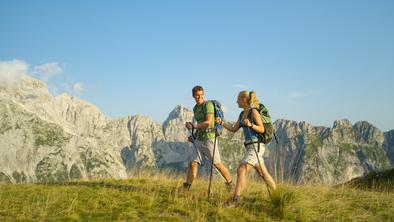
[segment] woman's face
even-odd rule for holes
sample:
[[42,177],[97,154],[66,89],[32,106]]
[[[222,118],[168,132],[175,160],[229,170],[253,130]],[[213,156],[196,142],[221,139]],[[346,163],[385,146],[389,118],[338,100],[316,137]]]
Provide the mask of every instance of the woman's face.
[[204,91],[197,91],[193,96],[193,97],[195,100],[197,105],[200,105],[204,103]]
[[237,103],[239,107],[239,108],[243,108],[247,107],[247,104],[245,98],[243,98],[241,94],[239,94],[237,99]]

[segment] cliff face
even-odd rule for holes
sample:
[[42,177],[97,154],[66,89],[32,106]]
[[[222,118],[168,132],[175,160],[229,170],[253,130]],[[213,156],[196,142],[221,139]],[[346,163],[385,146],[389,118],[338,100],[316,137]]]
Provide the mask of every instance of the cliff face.
[[191,121],[192,114],[183,107],[177,107],[163,126],[154,122],[151,118],[139,115],[127,117],[115,120],[108,118],[95,106],[76,97],[65,94],[55,97],[49,92],[45,83],[26,75],[14,84],[0,87],[0,181],[12,182],[59,181],[70,179],[83,179],[108,177],[119,178],[126,178],[129,171],[143,167],[156,168],[168,168],[185,169],[192,150],[186,141],[187,133],[179,123],[186,120]]
[[394,166],[394,130],[392,130],[390,131],[385,133],[384,136],[384,149],[385,149],[390,160],[392,165]]
[[[0,181],[13,182],[58,181],[73,179],[106,178],[126,178],[129,171],[140,168],[152,168],[186,170],[188,161],[195,150],[187,141],[188,133],[184,126],[185,122],[193,120],[193,113],[183,106],[176,106],[162,125],[154,122],[151,118],[139,115],[122,118],[114,120],[106,117],[96,106],[80,99],[66,94],[55,96],[50,94],[45,83],[28,76],[22,76],[20,80],[12,85],[0,86]],[[366,122],[358,122],[353,125],[347,120],[337,120],[332,128],[316,127],[304,122],[299,123],[287,120],[277,120],[274,125],[280,143],[271,142],[265,154],[266,165],[276,177],[299,183],[315,182],[332,184],[341,183],[369,172],[390,168],[394,158],[394,130],[383,134],[380,130]],[[223,135],[218,138],[223,162],[228,166],[230,170],[235,171],[243,154],[242,135],[241,130],[234,134],[224,130]]]
[[377,171],[392,168],[387,155],[383,147],[384,135],[381,131],[367,122],[358,122],[353,125],[347,120],[336,120],[332,128],[320,127],[314,127],[305,122],[297,123],[293,121],[285,120],[279,120],[274,123],[280,144],[271,141],[266,159],[269,163],[269,167],[278,177],[298,183],[316,183],[335,184],[344,182],[356,177],[364,175],[372,171]]

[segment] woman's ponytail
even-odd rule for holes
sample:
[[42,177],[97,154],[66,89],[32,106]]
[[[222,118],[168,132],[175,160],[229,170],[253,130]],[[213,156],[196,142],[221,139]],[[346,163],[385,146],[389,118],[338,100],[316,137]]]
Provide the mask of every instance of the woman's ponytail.
[[255,92],[254,91],[250,91],[249,94],[249,101],[250,107],[254,108],[258,108],[259,107],[259,103],[260,103],[257,97]]

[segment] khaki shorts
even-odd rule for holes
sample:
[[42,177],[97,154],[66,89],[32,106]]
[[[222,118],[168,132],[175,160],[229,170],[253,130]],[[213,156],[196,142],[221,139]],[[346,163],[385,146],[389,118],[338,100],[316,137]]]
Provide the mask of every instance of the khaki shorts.
[[[253,143],[255,144],[250,144],[245,147],[245,153],[243,158],[241,161],[241,163],[245,163],[249,164],[253,166],[259,166],[259,164],[258,160],[256,156],[256,153],[258,150],[258,143]],[[263,153],[264,155],[265,149],[265,145],[264,143],[260,143],[260,151],[258,152],[258,156],[260,160],[260,164],[263,166],[264,166]],[[255,153],[254,147],[256,150],[256,152]]]
[[[198,152],[195,151],[197,150],[193,147],[194,151],[191,160],[200,164],[202,160],[204,163],[204,158],[207,158],[211,163],[212,159],[214,146],[214,140],[212,139],[208,139],[204,141],[196,140],[195,139],[195,144]],[[214,164],[220,163],[221,161],[219,149],[218,145],[218,141],[216,141],[216,145],[214,159]]]

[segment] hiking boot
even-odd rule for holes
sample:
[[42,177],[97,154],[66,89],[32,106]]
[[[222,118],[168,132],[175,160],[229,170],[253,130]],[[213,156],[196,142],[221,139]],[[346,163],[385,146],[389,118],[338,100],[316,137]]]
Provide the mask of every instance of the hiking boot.
[[238,202],[237,202],[233,200],[229,200],[226,204],[226,207],[229,208],[237,208],[238,206]]
[[190,190],[191,184],[189,184],[185,182],[184,184],[183,182],[183,188],[188,191]]
[[228,201],[226,205],[227,207],[228,208],[237,208],[238,206],[239,196],[237,195],[235,195],[232,200]]
[[227,203],[226,207],[229,208],[237,208],[238,206],[239,205],[235,202],[231,201]]
[[227,192],[231,192],[233,188],[233,184],[231,180],[230,182],[225,182]]

